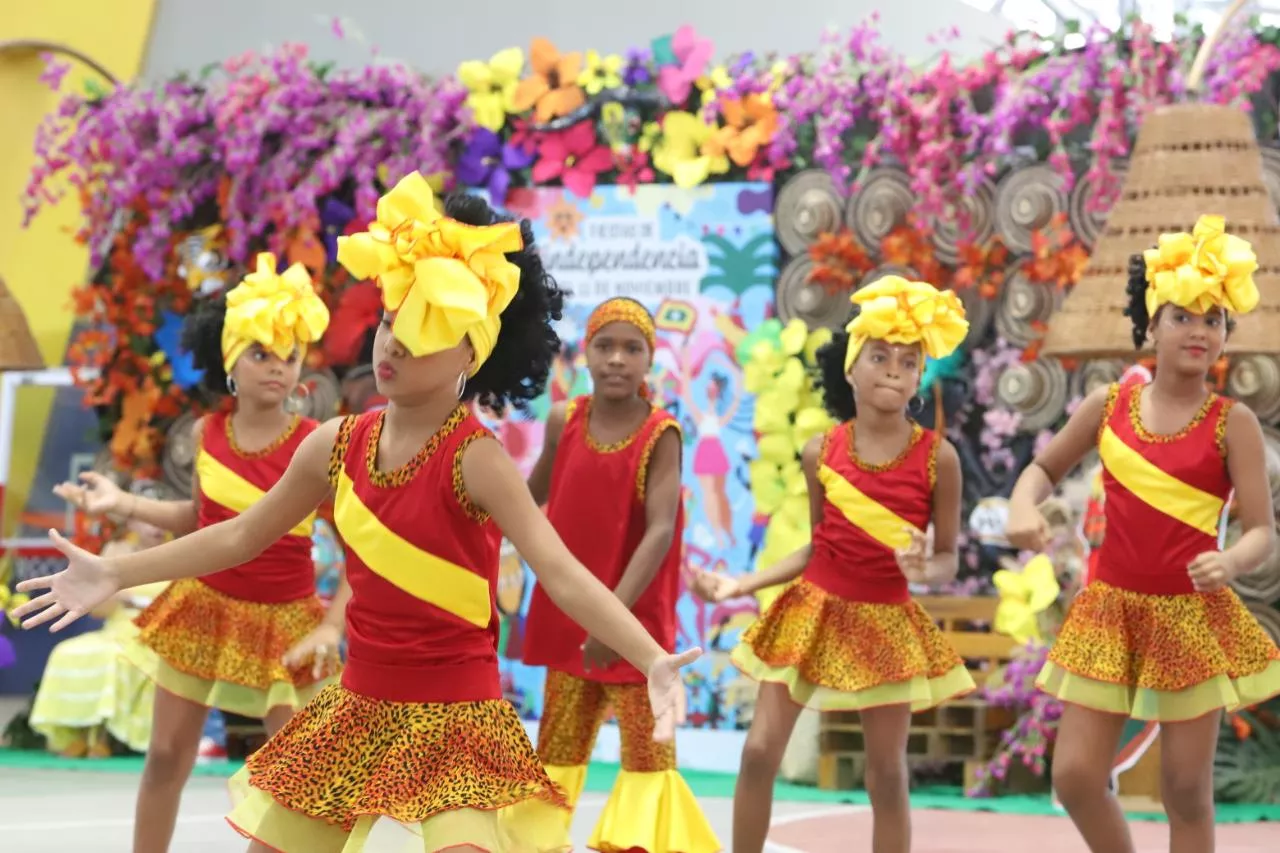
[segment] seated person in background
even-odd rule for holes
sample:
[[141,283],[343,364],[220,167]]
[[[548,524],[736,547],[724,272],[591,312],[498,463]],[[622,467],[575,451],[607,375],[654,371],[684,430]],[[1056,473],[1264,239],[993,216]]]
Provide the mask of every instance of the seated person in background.
[[[48,750],[67,757],[106,757],[112,754],[111,738],[135,752],[145,752],[150,740],[154,686],[136,669],[119,660],[121,644],[138,630],[132,621],[167,584],[161,583],[122,591],[91,613],[104,621],[103,628],[65,640],[54,647],[49,658],[34,701],[29,721],[33,729],[46,738]],[[126,524],[120,537],[104,546],[103,555],[118,555],[150,548],[166,540],[169,536],[158,528],[135,520]]]

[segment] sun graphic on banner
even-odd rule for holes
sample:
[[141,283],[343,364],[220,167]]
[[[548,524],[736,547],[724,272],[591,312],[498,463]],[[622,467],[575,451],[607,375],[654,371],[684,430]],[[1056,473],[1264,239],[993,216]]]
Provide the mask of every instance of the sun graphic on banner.
[[585,215],[578,206],[562,198],[545,210],[545,219],[551,239],[571,242],[579,235],[579,227]]

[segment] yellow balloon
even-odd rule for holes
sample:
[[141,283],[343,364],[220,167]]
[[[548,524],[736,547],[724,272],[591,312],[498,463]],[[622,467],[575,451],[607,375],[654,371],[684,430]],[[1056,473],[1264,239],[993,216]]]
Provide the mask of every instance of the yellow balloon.
[[793,318],[784,328],[780,335],[783,352],[789,356],[799,355],[804,350],[809,334],[806,324],[800,318]]

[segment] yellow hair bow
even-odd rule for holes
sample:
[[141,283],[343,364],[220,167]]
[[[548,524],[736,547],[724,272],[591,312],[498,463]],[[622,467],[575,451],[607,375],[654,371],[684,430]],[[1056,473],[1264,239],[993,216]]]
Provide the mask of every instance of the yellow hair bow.
[[437,208],[431,186],[418,172],[408,175],[378,201],[376,220],[369,225],[368,231],[338,239],[338,259],[349,272],[362,279],[377,278],[385,310],[395,313],[391,331],[414,357],[451,349],[468,337],[475,351],[474,373],[492,353],[500,328],[500,316],[516,294],[521,270],[504,256],[524,247],[518,223],[470,226],[444,216]]
[[1222,216],[1204,215],[1199,218],[1191,235],[1184,232],[1163,234],[1158,239],[1158,247],[1144,251],[1147,285],[1146,302],[1149,316],[1154,316],[1159,307],[1170,303],[1202,315],[1216,306],[1236,315],[1248,313],[1258,305],[1260,296],[1252,275],[1259,266],[1250,242],[1225,232],[1225,220]]
[[281,359],[288,359],[296,349],[300,352],[323,335],[329,323],[329,312],[323,301],[316,293],[307,270],[300,263],[294,263],[282,274],[277,274],[277,260],[272,253],[259,253],[255,271],[245,276],[241,283],[227,293],[225,318],[222,335],[222,349],[224,368],[229,373],[236,361],[255,342]]
[[873,339],[895,344],[920,343],[927,357],[938,359],[946,357],[962,343],[970,328],[962,304],[953,291],[940,291],[927,282],[911,281],[897,275],[888,275],[852,293],[851,301],[860,306],[859,314],[845,327],[850,337],[845,359],[845,371],[850,369],[865,342]]

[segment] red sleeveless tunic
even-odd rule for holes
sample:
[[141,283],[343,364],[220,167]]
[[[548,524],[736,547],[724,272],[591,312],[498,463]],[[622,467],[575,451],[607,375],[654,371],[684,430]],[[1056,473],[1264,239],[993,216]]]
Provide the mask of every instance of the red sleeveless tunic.
[[[645,486],[650,456],[660,436],[669,429],[679,430],[679,424],[669,412],[657,407],[631,436],[613,445],[602,446],[589,435],[590,397],[580,397],[571,403],[553,466],[547,510],[549,519],[573,555],[610,589],[616,588],[645,532]],[[583,670],[582,647],[587,634],[554,604],[540,584],[533,591],[526,624],[524,663],[535,666],[546,666],[589,680],[608,683],[643,683],[647,676],[621,660],[606,669]],[[682,505],[678,511],[673,541],[653,581],[632,606],[632,612],[659,644],[669,651],[674,650],[684,516]]]
[[432,703],[465,702],[502,699],[496,651],[499,627],[496,605],[500,534],[495,524],[469,500],[462,483],[461,458],[469,443],[492,435],[466,408],[460,406],[411,461],[393,472],[375,471],[376,452],[385,410],[349,417],[343,422],[330,467],[335,486],[334,519],[346,551],[346,572],[353,596],[346,610],[348,658],[342,677],[344,686],[353,692],[386,701]]
[[[882,539],[902,535],[902,529],[908,524],[924,531],[932,515],[937,449],[942,438],[932,431],[915,424],[908,446],[897,458],[885,464],[869,465],[857,460],[854,448],[854,421],[835,426],[825,437],[821,457],[824,498],[822,517],[812,536],[812,554],[803,574],[805,580],[832,594],[852,601],[892,604],[910,601],[909,585],[897,562],[893,548]],[[856,493],[858,504],[851,503],[848,486]]]
[[1195,590],[1186,570],[1189,563],[1201,553],[1218,550],[1221,513],[1229,501],[1232,488],[1226,461],[1226,418],[1233,401],[1212,393],[1186,428],[1171,436],[1151,434],[1141,423],[1140,403],[1143,384],[1112,385],[1099,434],[1099,451],[1103,466],[1105,536],[1100,547],[1095,578],[1115,587],[1146,594],[1168,595],[1189,594]]
[[[318,422],[297,416],[281,439],[263,452],[245,453],[235,446],[228,412],[211,414],[205,421],[196,463],[200,491],[197,506],[198,527],[203,528],[235,517],[280,480],[302,440],[318,426]],[[313,519],[309,520],[269,546],[262,554],[245,564],[199,579],[209,587],[233,598],[260,603],[281,603],[301,600],[315,595],[316,583],[310,535]]]

